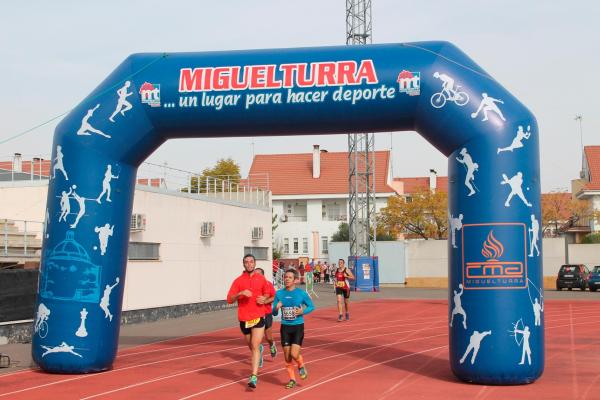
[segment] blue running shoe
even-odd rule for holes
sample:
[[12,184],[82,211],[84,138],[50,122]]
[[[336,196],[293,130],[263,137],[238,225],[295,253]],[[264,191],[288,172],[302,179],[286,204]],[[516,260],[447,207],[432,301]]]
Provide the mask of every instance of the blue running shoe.
[[305,379],[308,377],[308,374],[305,366],[304,366],[300,368],[299,369],[299,374],[300,378],[304,380]]
[[255,388],[257,387],[257,383],[258,379],[256,375],[251,375],[248,381],[248,383],[247,385],[251,388]]

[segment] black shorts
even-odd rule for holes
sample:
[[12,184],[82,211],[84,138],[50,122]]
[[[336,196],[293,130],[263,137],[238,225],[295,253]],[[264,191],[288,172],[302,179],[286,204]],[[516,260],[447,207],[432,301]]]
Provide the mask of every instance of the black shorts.
[[268,329],[272,327],[273,323],[273,317],[271,313],[270,312],[264,315],[266,316],[264,317],[265,321],[265,329]]
[[350,290],[347,290],[343,288],[337,287],[336,286],[335,291],[336,295],[343,295],[345,299],[349,299],[350,297]]
[[244,321],[240,321],[240,328],[241,332],[245,335],[247,335],[251,334],[251,330],[255,328],[261,328],[265,327],[265,318],[261,317],[259,322],[255,325],[249,328],[245,327],[246,322]]
[[290,346],[293,344],[300,346],[302,346],[304,335],[304,324],[292,325],[287,325],[281,324],[280,332],[281,338],[281,344],[283,347]]

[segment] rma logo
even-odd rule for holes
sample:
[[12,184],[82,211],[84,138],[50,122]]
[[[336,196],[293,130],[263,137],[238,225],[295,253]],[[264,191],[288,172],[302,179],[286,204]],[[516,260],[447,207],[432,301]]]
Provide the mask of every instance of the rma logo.
[[518,223],[504,223],[500,224],[482,224],[464,225],[463,230],[463,243],[476,240],[481,246],[470,246],[470,248],[480,248],[479,253],[465,254],[463,246],[463,283],[465,290],[474,289],[515,289],[527,287],[527,273],[526,256],[525,225]]

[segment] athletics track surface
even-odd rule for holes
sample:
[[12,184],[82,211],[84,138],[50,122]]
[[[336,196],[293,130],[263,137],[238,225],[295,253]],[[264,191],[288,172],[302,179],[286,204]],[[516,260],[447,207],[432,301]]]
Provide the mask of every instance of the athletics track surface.
[[[522,386],[487,386],[462,383],[451,374],[448,359],[448,331],[447,302],[438,300],[381,300],[356,301],[352,305],[352,321],[336,323],[336,309],[330,307],[317,310],[307,317],[303,354],[309,374],[308,379],[289,391],[284,388],[287,378],[280,346],[280,354],[273,360],[266,354],[257,389],[251,390],[245,385],[249,374],[249,353],[237,327],[130,348],[119,352],[113,371],[83,375],[53,375],[34,370],[26,370],[0,376],[0,399],[262,399],[462,399],[537,399],[600,399],[600,301],[545,301],[546,359],[545,373],[536,383]],[[279,336],[276,323],[276,341]]]

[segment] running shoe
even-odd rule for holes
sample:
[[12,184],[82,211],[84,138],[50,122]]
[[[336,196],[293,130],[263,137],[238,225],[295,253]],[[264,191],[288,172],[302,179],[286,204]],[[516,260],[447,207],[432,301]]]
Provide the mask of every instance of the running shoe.
[[277,348],[275,343],[273,343],[270,347],[271,358],[275,358],[277,354]]
[[349,313],[346,313],[345,315],[345,319],[348,320],[350,319]]
[[264,347],[261,343],[260,345],[259,348],[260,355],[259,360],[259,368],[262,368],[263,366],[263,355]]
[[343,320],[343,316],[340,314],[338,318],[338,322],[342,322]]
[[256,375],[251,375],[248,381],[248,383],[247,385],[252,388],[256,388],[257,387],[257,383],[258,379]]
[[296,381],[294,380],[290,380],[285,386],[286,389],[290,389],[295,387],[296,385]]
[[308,377],[308,374],[305,366],[303,366],[299,368],[299,374],[300,378],[304,380],[305,379]]

